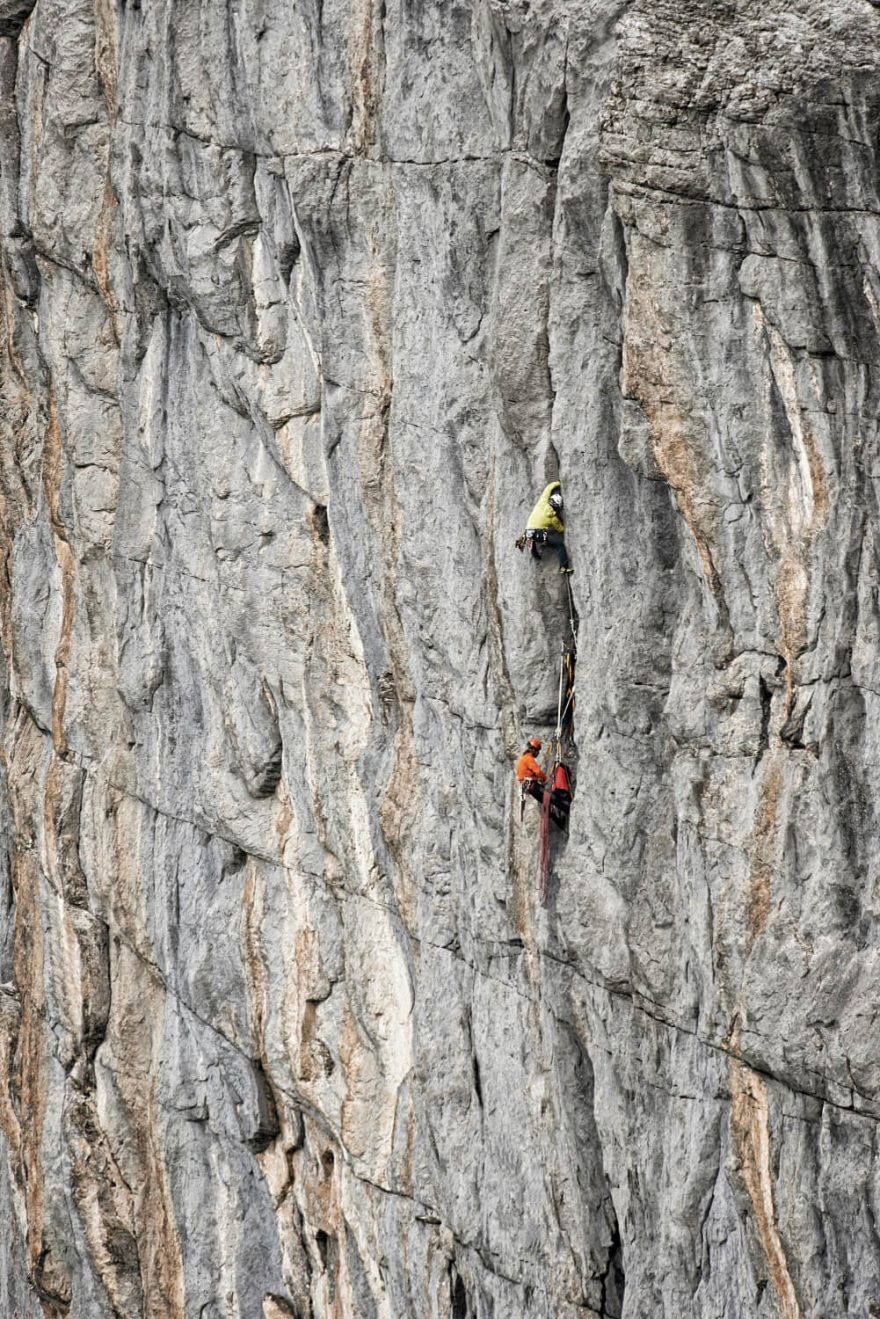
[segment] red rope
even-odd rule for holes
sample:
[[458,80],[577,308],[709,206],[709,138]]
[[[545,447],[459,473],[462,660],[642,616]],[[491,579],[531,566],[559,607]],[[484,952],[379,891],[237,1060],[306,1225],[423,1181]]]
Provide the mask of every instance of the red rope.
[[538,888],[541,905],[546,905],[549,884],[550,824],[551,788],[548,784],[543,793],[541,811],[539,841],[539,855]]

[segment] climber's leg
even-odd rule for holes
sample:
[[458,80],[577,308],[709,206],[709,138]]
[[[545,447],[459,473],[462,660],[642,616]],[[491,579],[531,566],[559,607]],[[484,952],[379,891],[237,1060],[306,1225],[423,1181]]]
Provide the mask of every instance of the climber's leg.
[[542,556],[540,547],[546,542],[546,535],[543,531],[529,529],[526,533],[526,537],[530,552],[532,558],[540,560]]
[[570,571],[570,566],[569,559],[565,545],[564,534],[550,530],[546,532],[546,544],[556,551],[558,558],[561,571]]

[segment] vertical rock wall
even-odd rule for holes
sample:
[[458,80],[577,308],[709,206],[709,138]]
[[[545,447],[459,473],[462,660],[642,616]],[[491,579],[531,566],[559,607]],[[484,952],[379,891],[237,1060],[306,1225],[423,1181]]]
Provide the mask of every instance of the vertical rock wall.
[[[634,0],[176,0],[0,0],[0,718],[0,1206],[0,1312],[5,1316],[416,1319],[868,1316],[880,1313],[878,933],[880,726],[878,518],[880,303],[880,15],[868,0]],[[534,811],[521,827],[510,768],[526,735],[551,731],[568,599],[552,564],[530,565],[512,547],[538,489],[558,473],[566,491],[579,634],[577,795],[545,909],[536,902]]]

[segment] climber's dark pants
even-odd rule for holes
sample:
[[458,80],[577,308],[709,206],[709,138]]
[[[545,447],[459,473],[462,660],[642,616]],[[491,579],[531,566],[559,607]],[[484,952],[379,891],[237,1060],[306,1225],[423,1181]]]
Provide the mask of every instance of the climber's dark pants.
[[[567,826],[570,800],[557,800],[557,794],[551,793],[550,813],[551,817],[558,826],[563,829]],[[529,779],[524,782],[525,789],[539,804],[543,805],[544,785],[535,779]],[[568,794],[559,794],[563,798],[568,798]]]
[[557,554],[560,568],[567,568],[569,565],[569,559],[565,545],[563,533],[557,532],[549,529],[546,533],[546,544],[551,548],[555,550]]

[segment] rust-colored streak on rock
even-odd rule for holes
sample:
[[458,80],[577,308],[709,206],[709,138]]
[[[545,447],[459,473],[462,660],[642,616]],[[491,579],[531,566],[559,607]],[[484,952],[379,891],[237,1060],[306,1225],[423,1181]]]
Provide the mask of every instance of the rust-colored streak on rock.
[[19,1116],[12,1098],[19,1090],[16,1078],[16,1053],[19,1039],[22,1013],[20,1005],[7,995],[0,993],[0,1128],[9,1149],[11,1168],[18,1174],[21,1170],[21,1132]]
[[33,347],[36,336],[31,312],[19,303],[10,284],[0,276],[0,339],[5,350],[3,357],[7,365],[0,364],[0,622],[7,657],[13,654],[11,611],[12,607],[11,568],[12,544],[21,525],[32,517],[39,486],[39,464],[46,426],[41,406],[34,392],[36,382],[23,355],[26,345]]
[[361,1100],[361,1089],[364,1079],[365,1047],[360,1035],[357,1023],[351,1009],[347,1007],[344,1014],[339,1043],[339,1053],[347,1088],[346,1096],[342,1104],[342,1132],[347,1148],[357,1157],[363,1157],[366,1147],[357,1121]]
[[287,1302],[277,1297],[267,1296],[263,1302],[263,1319],[296,1319],[296,1313]]
[[166,1009],[165,990],[155,972],[124,944],[116,947],[112,973],[114,993],[107,1034],[108,1064],[112,1066],[115,1089],[113,1107],[113,1152],[133,1193],[132,1215],[138,1244],[145,1312],[157,1319],[184,1319],[186,1312],[181,1245],[175,1226],[167,1157],[161,1143],[162,1115],[157,1090]]
[[801,1319],[801,1311],[779,1233],[774,1205],[770,1150],[769,1113],[767,1090],[762,1078],[737,1058],[730,1058],[731,1107],[731,1138],[733,1153],[752,1206],[757,1234],[767,1261],[770,1281],[776,1295],[781,1319]]
[[809,589],[809,569],[806,562],[803,546],[795,543],[787,546],[782,555],[778,567],[776,588],[780,627],[779,647],[786,662],[785,678],[787,698],[789,706],[793,697],[795,660],[805,646],[807,633],[806,614]]
[[790,710],[795,696],[797,658],[808,645],[808,610],[813,568],[813,547],[816,536],[826,523],[831,500],[828,475],[810,411],[821,405],[822,389],[815,379],[812,386],[815,397],[804,403],[794,356],[779,330],[766,318],[761,303],[754,303],[753,318],[758,345],[766,358],[767,368],[764,383],[764,412],[772,419],[771,393],[774,386],[785,413],[791,443],[784,461],[779,458],[770,434],[771,420],[762,451],[762,484],[763,530],[768,553],[778,561],[776,588],[780,631],[779,648],[786,661],[786,715]]
[[60,511],[60,496],[63,473],[63,454],[60,428],[54,394],[49,394],[49,421],[46,434],[43,461],[43,484],[53,535],[55,552],[61,577],[62,597],[62,621],[60,635],[55,655],[56,673],[52,704],[52,729],[53,741],[59,754],[65,755],[67,748],[64,720],[68,681],[68,661],[71,648],[75,605],[74,592],[75,561]]
[[296,838],[296,817],[290,792],[287,784],[282,777],[277,789],[278,807],[273,819],[272,830],[277,843],[279,860],[282,865],[288,864],[289,855],[295,854]]
[[47,876],[56,888],[60,888],[61,880],[57,866],[59,845],[56,823],[61,810],[60,799],[64,790],[65,765],[53,751],[44,779],[42,799],[42,865]]
[[97,221],[92,260],[93,269],[101,296],[108,310],[116,344],[121,343],[122,333],[118,301],[112,289],[110,273],[110,250],[114,235],[118,201],[108,169],[102,206]]
[[242,941],[254,1035],[264,1067],[269,1073],[265,1055],[264,1034],[267,1001],[267,985],[260,933],[261,923],[264,913],[264,892],[262,884],[258,885],[258,878],[254,861],[250,857],[246,864],[242,919]]
[[42,925],[39,914],[38,875],[35,854],[30,852],[12,855],[13,884],[16,895],[16,920],[14,946],[13,972],[16,983],[28,988],[22,999],[17,1047],[8,1067],[8,1092],[11,1097],[11,1111],[6,1114],[14,1148],[18,1148],[20,1183],[27,1205],[29,1228],[29,1263],[33,1269],[40,1258],[43,1214],[43,1177],[40,1150],[48,1090],[44,1070],[43,1012],[45,1008]]
[[16,893],[16,919],[14,953],[14,974],[16,983],[27,987],[22,1000],[22,1012],[12,1092],[17,1096],[20,1133],[20,1176],[26,1204],[28,1228],[27,1245],[28,1268],[37,1288],[48,1297],[65,1298],[61,1280],[49,1243],[44,1239],[45,1189],[42,1143],[46,1116],[49,1084],[46,1072],[48,1048],[43,1017],[45,1006],[44,986],[45,982],[44,948],[39,889],[39,872],[35,852],[13,855],[14,886]]
[[165,1156],[155,1138],[159,1122],[159,1106],[154,1092],[150,1099],[150,1112],[143,1117],[140,1146],[144,1160],[145,1176],[142,1207],[139,1216],[137,1236],[143,1247],[144,1289],[149,1313],[160,1319],[184,1319],[186,1314],[181,1247],[174,1222]]
[[407,839],[417,817],[420,799],[420,769],[417,758],[412,728],[412,713],[409,704],[401,708],[401,724],[395,741],[393,767],[379,813],[379,817],[383,835],[395,860],[398,880],[396,895],[401,916],[408,928],[412,929],[416,917],[415,904],[416,900],[415,883],[409,858],[411,853],[407,845]]
[[118,110],[118,59],[116,21],[116,7],[111,0],[95,0],[95,64],[111,122],[116,118]]
[[140,1264],[132,1195],[122,1176],[97,1117],[94,1093],[72,1088],[67,1099],[66,1138],[71,1161],[70,1172],[71,1190],[89,1247],[91,1259],[117,1313],[127,1315],[143,1314],[143,1296],[140,1279]]
[[807,456],[813,491],[813,514],[811,526],[811,534],[815,534],[825,523],[830,503],[830,498],[827,475],[819,446],[812,428],[809,424],[805,423],[803,428],[802,437]]
[[789,527],[778,570],[777,593],[780,621],[780,649],[786,660],[787,714],[794,700],[795,660],[808,644],[807,612],[810,592],[812,542],[826,520],[829,500],[827,479],[818,448],[811,430],[805,426],[802,433],[812,491],[812,505],[809,520],[800,533]]
[[319,1037],[318,1005],[316,1000],[307,999],[303,1007],[300,1030],[299,1063],[299,1079],[306,1083],[311,1084],[319,1081],[331,1073],[333,1066],[332,1059],[327,1047]]
[[776,751],[768,757],[761,784],[759,802],[753,834],[751,852],[752,858],[748,916],[748,938],[750,949],[766,927],[769,912],[774,864],[774,854],[778,831],[780,801],[784,786],[784,764],[782,754]]
[[[40,867],[56,898],[47,906],[43,884],[44,912],[49,913],[45,960],[52,978],[52,995],[59,1025],[63,1029],[73,1082],[66,1087],[62,1130],[69,1164],[70,1189],[97,1272],[119,1314],[136,1314],[143,1310],[131,1194],[123,1179],[98,1120],[92,1054],[105,1029],[109,1004],[109,971],[103,925],[85,912],[86,888],[79,864],[77,830],[81,797],[81,772],[60,760],[52,748],[42,785],[42,800],[33,801],[34,793],[25,791],[19,810],[40,811]],[[32,940],[41,925],[23,921],[22,960],[32,967],[36,955]],[[50,744],[44,735],[35,731],[20,740],[23,747],[32,742],[30,759]],[[44,1073],[27,1074],[37,1093],[50,1093]],[[19,797],[25,784],[36,786],[36,776],[17,774],[14,786]],[[24,1122],[25,1134],[32,1124],[38,1132],[45,1115],[37,1113],[33,1122]],[[21,875],[19,904],[29,889],[30,879]],[[33,864],[37,852],[29,850],[24,860]],[[21,754],[15,758],[20,770],[27,762]],[[43,981],[30,979],[30,987]]]
[[12,541],[10,523],[10,510],[8,502],[0,489],[0,525],[4,530],[0,538],[0,640],[5,655],[11,655],[13,651],[12,594],[10,570]]
[[639,404],[648,422],[652,455],[658,470],[673,492],[679,510],[694,539],[706,581],[713,594],[720,599],[722,588],[711,550],[715,535],[714,515],[697,458],[694,440],[689,434],[685,419],[690,413],[686,367],[675,360],[670,337],[671,332],[653,298],[648,279],[630,278],[627,287],[628,298],[627,329],[623,347],[624,388]]
[[355,150],[361,154],[366,154],[376,141],[378,130],[378,114],[381,101],[380,70],[381,51],[377,48],[376,33],[378,18],[376,0],[360,0],[360,22],[352,25],[353,38],[349,58],[354,72],[352,122]]
[[655,408],[648,406],[647,413],[651,428],[652,448],[657,465],[673,492],[679,509],[695,541],[706,581],[714,595],[721,596],[721,582],[713,560],[710,547],[713,530],[711,518],[700,506],[699,492],[700,478],[691,448],[685,436],[683,421],[673,408],[665,407]]

